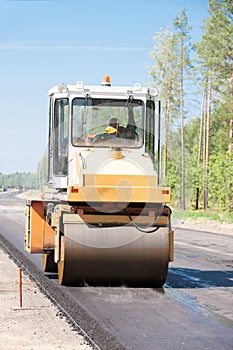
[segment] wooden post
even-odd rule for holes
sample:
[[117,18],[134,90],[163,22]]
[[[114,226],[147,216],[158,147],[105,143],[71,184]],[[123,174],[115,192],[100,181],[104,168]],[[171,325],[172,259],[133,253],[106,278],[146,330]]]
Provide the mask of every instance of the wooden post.
[[22,270],[20,267],[18,271],[19,288],[19,296],[20,308],[22,308]]

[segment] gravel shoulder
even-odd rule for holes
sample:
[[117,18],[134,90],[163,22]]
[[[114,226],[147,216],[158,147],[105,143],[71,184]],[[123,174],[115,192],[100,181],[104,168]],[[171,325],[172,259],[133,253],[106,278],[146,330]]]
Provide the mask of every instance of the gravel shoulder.
[[1,329],[0,336],[0,342],[5,350],[28,350],[54,350],[61,349],[74,350],[78,349],[83,350],[87,350],[92,349],[86,342],[84,338],[72,329],[66,321],[61,316],[59,311],[43,293],[38,288],[36,284],[29,280],[27,276],[23,274],[23,284],[22,288],[23,292],[22,308],[20,308],[18,274],[18,268],[14,262],[0,248],[0,268],[1,272],[0,283],[0,303],[1,307],[0,320],[0,325]]
[[210,232],[218,234],[231,235],[233,236],[233,224],[224,222],[220,222],[215,220],[211,220],[206,218],[199,218],[195,220],[196,219],[186,218],[188,219],[180,220],[173,220],[173,228],[174,230],[179,229],[188,229],[200,231]]

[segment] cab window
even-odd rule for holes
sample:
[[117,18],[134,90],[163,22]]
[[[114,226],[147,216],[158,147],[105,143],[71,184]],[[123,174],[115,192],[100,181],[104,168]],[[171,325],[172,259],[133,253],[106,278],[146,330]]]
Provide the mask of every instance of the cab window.
[[74,146],[105,147],[141,147],[143,142],[143,127],[144,105],[143,101],[134,99],[110,99],[92,98],[88,96],[85,98],[75,98],[72,103],[72,143]]
[[54,174],[58,176],[66,176],[68,172],[67,166],[68,156],[68,127],[69,105],[69,100],[65,98],[55,99],[54,112],[54,157],[53,162]]

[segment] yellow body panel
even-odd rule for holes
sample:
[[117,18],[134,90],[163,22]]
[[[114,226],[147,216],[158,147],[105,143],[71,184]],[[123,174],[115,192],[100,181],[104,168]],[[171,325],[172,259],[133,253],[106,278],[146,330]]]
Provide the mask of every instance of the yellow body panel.
[[[156,203],[170,203],[170,188],[133,187],[120,186],[116,187],[88,186],[83,187],[75,186],[69,186],[68,188],[67,197],[68,201],[77,202],[83,202],[81,201],[90,202],[121,202]],[[166,192],[164,195],[164,191]]]
[[120,202],[159,203],[170,203],[170,187],[160,188],[156,187],[157,181],[157,176],[135,175],[125,175],[117,174],[113,175],[105,174],[83,174],[83,186],[76,185],[68,187],[67,197],[68,201],[76,202],[80,202],[84,201],[89,202]]
[[84,174],[83,177],[83,182],[84,186],[92,186],[96,185],[98,187],[116,187],[120,186],[121,187],[155,187],[157,183],[157,177],[155,176],[137,175],[130,175],[110,174],[112,175],[104,174]]
[[40,253],[45,250],[54,249],[54,243],[55,231],[48,224],[45,220],[44,215],[44,203],[41,201],[32,201],[30,205],[27,206],[26,215],[26,220],[25,243],[25,249],[30,253]]

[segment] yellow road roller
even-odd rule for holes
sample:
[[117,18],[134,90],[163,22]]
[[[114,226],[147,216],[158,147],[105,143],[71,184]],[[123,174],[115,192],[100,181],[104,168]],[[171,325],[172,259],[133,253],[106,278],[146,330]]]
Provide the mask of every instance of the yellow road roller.
[[49,89],[49,127],[47,161],[48,167],[48,179],[40,198],[29,200],[26,205],[25,248],[29,253],[41,253],[44,272],[57,272],[59,281],[63,285],[124,285],[161,287],[165,283],[169,262],[173,260],[174,242],[174,233],[171,229],[171,211],[168,205],[171,197],[170,188],[160,186],[160,110],[156,89],[145,87],[138,83],[131,87],[111,86],[110,77],[105,76],[101,85],[89,86],[80,81],[73,85],[62,84]]

